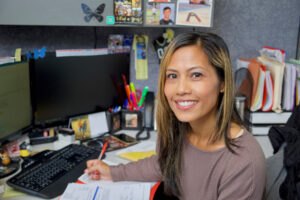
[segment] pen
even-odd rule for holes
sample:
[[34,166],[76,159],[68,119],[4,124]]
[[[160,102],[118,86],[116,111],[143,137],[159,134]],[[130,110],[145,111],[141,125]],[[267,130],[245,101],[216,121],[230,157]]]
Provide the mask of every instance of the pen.
[[130,89],[129,85],[126,85],[125,87],[126,95],[127,93],[128,102],[131,112],[133,109],[133,104],[130,97]]
[[105,143],[102,148],[102,150],[98,158],[100,161],[103,156],[107,147],[108,143],[109,142],[105,142]]
[[145,98],[148,91],[148,87],[146,85],[146,88],[145,86],[140,100],[138,104],[138,107],[142,106]]
[[134,83],[130,83],[130,88],[132,93],[133,91],[135,98],[136,100],[137,98],[137,97],[135,89]]
[[134,92],[130,92],[132,93],[130,94],[132,99],[134,108],[137,110],[138,106],[137,107],[137,102],[135,97],[135,93]]

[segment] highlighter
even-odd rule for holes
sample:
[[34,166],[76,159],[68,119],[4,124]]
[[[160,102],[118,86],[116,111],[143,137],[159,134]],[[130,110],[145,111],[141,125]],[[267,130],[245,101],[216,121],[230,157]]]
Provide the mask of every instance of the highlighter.
[[135,89],[134,83],[130,83],[130,88],[132,93],[133,91],[135,99],[137,100],[137,97]]
[[142,106],[145,99],[146,95],[148,91],[148,87],[146,85],[146,88],[145,86],[140,100],[138,104],[138,107]]
[[138,107],[136,97],[135,98],[135,93],[133,92],[131,92],[131,95],[133,103],[134,108],[137,110]]
[[125,88],[128,100],[128,102],[131,112],[133,109],[133,104],[130,97],[130,89],[129,85],[126,85]]

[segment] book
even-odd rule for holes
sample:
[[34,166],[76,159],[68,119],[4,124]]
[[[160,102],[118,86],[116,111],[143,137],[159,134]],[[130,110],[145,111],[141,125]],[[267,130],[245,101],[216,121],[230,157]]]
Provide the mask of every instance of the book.
[[282,108],[281,104],[282,98],[282,91],[283,77],[284,73],[285,63],[280,62],[273,60],[269,58],[260,56],[259,58],[258,56],[258,61],[262,63],[270,72],[273,80],[274,82],[274,100],[272,108],[272,110],[278,113],[282,112]]

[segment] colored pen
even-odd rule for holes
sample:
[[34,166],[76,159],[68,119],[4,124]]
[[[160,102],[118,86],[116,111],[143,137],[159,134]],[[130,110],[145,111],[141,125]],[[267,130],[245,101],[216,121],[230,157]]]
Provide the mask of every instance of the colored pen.
[[130,83],[130,88],[132,93],[133,91],[135,98],[136,100],[137,98],[137,97],[135,89],[134,83]]
[[124,86],[128,85],[127,84],[126,76],[123,74],[122,73],[123,83],[124,81]]
[[133,104],[130,97],[130,89],[129,85],[126,85],[125,88],[128,100],[128,102],[131,112],[133,109]]
[[102,148],[102,150],[98,158],[100,161],[103,156],[107,147],[108,143],[109,142],[105,142],[105,143]]
[[134,92],[130,92],[132,93],[130,94],[132,99],[134,108],[137,110],[138,106],[137,107],[137,102],[135,97],[135,93]]
[[148,87],[146,85],[146,88],[145,86],[140,100],[138,104],[139,107],[143,105],[144,100],[148,91]]

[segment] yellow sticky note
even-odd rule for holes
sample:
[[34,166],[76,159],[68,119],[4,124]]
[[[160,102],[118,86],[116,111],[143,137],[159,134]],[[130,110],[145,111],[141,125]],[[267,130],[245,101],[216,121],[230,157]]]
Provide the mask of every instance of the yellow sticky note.
[[138,152],[122,153],[118,154],[118,156],[129,160],[132,161],[136,161],[140,159],[144,159],[145,158],[153,156],[151,155],[156,155],[156,151],[146,151],[144,152]]
[[20,62],[21,60],[21,48],[17,48],[15,52],[15,62]]

